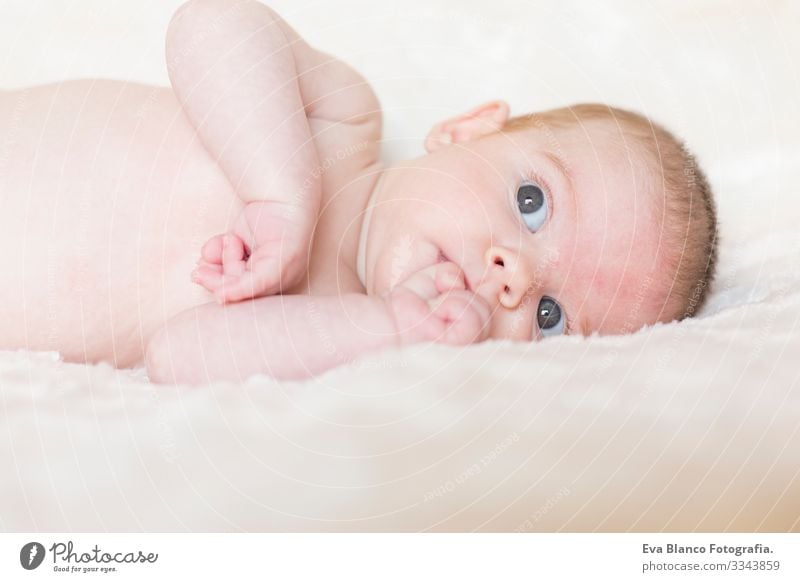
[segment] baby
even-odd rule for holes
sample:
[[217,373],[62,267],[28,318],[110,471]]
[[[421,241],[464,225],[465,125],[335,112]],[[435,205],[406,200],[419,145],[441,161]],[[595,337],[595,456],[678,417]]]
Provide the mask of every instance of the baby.
[[[510,119],[508,105],[497,100],[435,125],[425,141],[426,156],[387,167],[380,164],[381,115],[378,101],[366,81],[347,65],[311,47],[271,9],[253,0],[190,0],[173,18],[167,36],[167,61],[172,90],[106,81],[81,81],[0,94],[0,190],[4,198],[5,273],[3,311],[7,325],[0,346],[59,350],[67,361],[110,361],[119,367],[145,363],[151,381],[198,383],[264,373],[283,380],[309,377],[370,352],[426,341],[460,345],[498,338],[526,341],[564,334],[619,334],[693,315],[704,301],[716,257],[716,219],[710,188],[694,159],[668,131],[637,114],[601,105],[581,105]],[[188,275],[202,242],[201,257]]]

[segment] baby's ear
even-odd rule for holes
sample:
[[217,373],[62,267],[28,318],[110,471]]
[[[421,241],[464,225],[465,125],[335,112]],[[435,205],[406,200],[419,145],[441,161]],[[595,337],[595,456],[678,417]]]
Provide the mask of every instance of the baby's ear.
[[507,103],[498,100],[483,104],[461,115],[436,124],[431,130],[425,140],[425,149],[430,153],[451,144],[472,140],[500,129],[505,125],[509,118],[509,107]]

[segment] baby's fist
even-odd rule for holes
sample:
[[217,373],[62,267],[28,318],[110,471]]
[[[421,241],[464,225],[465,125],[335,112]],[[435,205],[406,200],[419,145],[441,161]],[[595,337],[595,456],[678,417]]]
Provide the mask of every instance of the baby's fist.
[[453,263],[439,263],[413,275],[390,291],[385,297],[394,321],[401,345],[430,341],[452,345],[465,345],[485,340],[488,335],[490,308],[480,296],[466,289],[463,272]]
[[203,246],[202,257],[192,275],[192,281],[212,292],[220,303],[234,302],[278,293],[284,291],[301,280],[306,271],[309,241],[314,223],[310,208],[295,207],[270,201],[247,202],[231,232],[213,237]]

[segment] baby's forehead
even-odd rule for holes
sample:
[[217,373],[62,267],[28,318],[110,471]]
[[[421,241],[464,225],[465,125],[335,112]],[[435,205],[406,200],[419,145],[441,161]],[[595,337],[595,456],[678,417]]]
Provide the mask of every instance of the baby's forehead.
[[524,130],[524,135],[510,146],[518,150],[534,172],[542,168],[556,172],[567,180],[571,189],[575,190],[576,204],[583,206],[587,199],[591,202],[604,201],[631,202],[634,197],[642,204],[651,204],[654,181],[660,179],[658,172],[654,172],[646,145],[634,135],[626,134],[612,123],[604,120],[592,120],[582,124],[571,124],[567,126],[534,127]]
[[618,162],[628,160],[634,160],[640,164],[650,151],[642,141],[624,126],[610,119],[601,119],[577,120],[568,124],[554,124],[530,127],[524,130],[528,137],[540,147],[548,151],[560,153],[562,158],[591,158],[601,162]]
[[596,124],[581,131],[562,132],[561,148],[548,150],[558,155],[569,170],[568,192],[560,191],[554,193],[557,202],[568,198],[574,202],[574,212],[568,221],[553,221],[553,240],[564,252],[564,257],[570,264],[565,266],[569,275],[563,283],[585,295],[578,300],[588,309],[596,312],[591,319],[602,333],[620,333],[612,326],[624,319],[625,305],[637,304],[642,316],[654,317],[650,310],[659,307],[652,300],[654,291],[662,287],[661,267],[665,241],[661,234],[658,206],[653,195],[653,176],[634,153],[621,146],[614,133]]

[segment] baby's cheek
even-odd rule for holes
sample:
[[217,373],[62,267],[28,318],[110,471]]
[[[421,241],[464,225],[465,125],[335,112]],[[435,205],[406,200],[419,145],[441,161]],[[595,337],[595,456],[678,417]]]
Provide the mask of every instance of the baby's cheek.
[[437,263],[438,249],[433,245],[414,236],[409,234],[392,243],[386,250],[377,262],[374,281],[377,293],[388,291],[415,274]]
[[507,339],[517,341],[531,341],[537,339],[537,335],[534,331],[532,322],[536,307],[532,298],[526,297],[517,308],[511,311],[505,309],[499,305],[492,307],[492,312],[489,329],[489,338],[494,339]]

